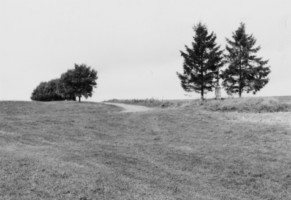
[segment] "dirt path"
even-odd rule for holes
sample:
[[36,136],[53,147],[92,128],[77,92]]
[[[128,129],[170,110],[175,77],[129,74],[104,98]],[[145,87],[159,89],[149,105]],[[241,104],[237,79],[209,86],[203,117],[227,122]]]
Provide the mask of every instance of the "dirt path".
[[107,102],[104,104],[111,105],[112,105],[120,107],[124,109],[122,112],[126,113],[131,112],[143,112],[152,110],[154,109],[144,106],[136,105],[132,105],[120,103],[115,103]]

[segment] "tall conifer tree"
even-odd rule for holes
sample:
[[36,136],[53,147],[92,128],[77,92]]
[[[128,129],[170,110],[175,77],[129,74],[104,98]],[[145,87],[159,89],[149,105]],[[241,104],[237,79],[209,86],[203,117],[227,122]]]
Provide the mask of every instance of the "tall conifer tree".
[[262,88],[267,84],[269,80],[267,76],[270,73],[270,69],[267,65],[268,61],[256,56],[256,54],[260,49],[260,47],[255,47],[256,39],[251,35],[246,34],[245,29],[245,24],[241,23],[240,27],[233,33],[232,37],[233,41],[229,39],[226,39],[228,44],[226,47],[227,52],[226,59],[228,66],[222,73],[223,83],[222,83],[228,94],[238,93],[239,97],[241,97],[244,91],[248,93],[252,91],[254,94]]
[[206,25],[199,23],[193,28],[195,34],[193,38],[192,47],[185,46],[186,52],[181,51],[181,55],[184,59],[183,68],[183,74],[177,73],[178,76],[181,81],[181,85],[183,89],[187,92],[197,92],[201,94],[201,99],[204,100],[204,94],[208,91],[212,91],[214,87],[219,84],[219,70],[224,64],[222,52],[219,47],[216,43],[216,36],[213,32],[209,34]]

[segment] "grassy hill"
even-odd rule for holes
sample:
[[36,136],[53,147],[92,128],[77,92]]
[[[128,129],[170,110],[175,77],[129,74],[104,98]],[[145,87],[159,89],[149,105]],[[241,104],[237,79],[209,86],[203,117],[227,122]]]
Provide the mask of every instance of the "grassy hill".
[[278,199],[287,200],[291,198],[291,112],[262,113],[242,112],[214,112],[203,107],[186,104],[168,109],[155,109],[149,112],[131,113],[119,113],[120,109],[113,106],[95,103],[54,102],[50,103],[26,102],[0,102],[0,199],[44,200],[53,199],[67,200],[75,199],[79,200],[112,199],[144,199],[217,200]]
[[227,111],[250,112],[256,113],[265,112],[286,112],[291,111],[291,96],[280,96],[278,97],[259,97],[237,98],[228,98],[219,100],[211,99],[206,99],[203,103],[200,99],[194,100],[169,100],[147,99],[114,99],[107,101],[110,102],[123,103],[128,104],[141,105],[151,107],[159,107],[163,108],[176,107],[189,107],[202,108],[207,110],[216,111]]

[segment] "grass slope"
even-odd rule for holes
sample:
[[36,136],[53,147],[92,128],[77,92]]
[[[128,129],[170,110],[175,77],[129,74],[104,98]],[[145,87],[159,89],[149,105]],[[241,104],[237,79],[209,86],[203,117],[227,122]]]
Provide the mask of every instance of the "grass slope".
[[103,104],[62,102],[50,103],[22,102],[0,102],[0,199],[44,200],[53,199],[75,199],[79,200],[100,199],[143,199],[218,200],[277,199],[286,200],[291,199],[291,113],[241,113],[213,112],[193,107],[181,107],[174,109],[161,110],[139,113],[118,113],[121,109]]
[[147,99],[131,99],[125,100],[113,99],[108,102],[113,102],[120,103],[140,105],[151,107],[161,107],[161,108],[190,106],[198,108],[202,108],[206,110],[215,111],[226,111],[249,112],[257,113],[264,112],[284,112],[291,111],[291,96],[282,96],[280,97],[263,97],[241,98],[228,98],[219,100],[211,99],[206,99],[205,101],[197,100],[169,100]]
[[273,97],[258,97],[256,98],[237,98],[221,100],[220,101],[214,100],[207,101],[201,106],[204,108],[208,110],[217,111],[227,111],[248,112],[260,113],[263,112],[282,112],[291,111],[291,98],[287,98]]

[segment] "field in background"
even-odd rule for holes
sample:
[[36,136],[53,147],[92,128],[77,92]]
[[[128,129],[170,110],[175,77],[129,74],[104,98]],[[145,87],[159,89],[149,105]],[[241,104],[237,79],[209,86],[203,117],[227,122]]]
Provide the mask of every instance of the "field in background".
[[250,112],[256,113],[261,112],[286,112],[291,111],[291,96],[281,97],[260,97],[238,98],[229,98],[217,100],[213,99],[206,99],[203,103],[200,99],[192,100],[169,100],[147,99],[116,99],[108,100],[108,102],[123,103],[128,104],[141,105],[151,107],[171,108],[176,107],[183,107],[188,106],[195,107],[199,109],[201,108],[206,110],[217,111],[227,111]]
[[[56,102],[48,103],[26,102],[0,102],[0,199],[43,200],[53,199],[66,200],[75,199],[79,200],[112,199],[123,200],[128,199],[179,200],[251,200],[287,200],[291,198],[291,112],[262,113],[242,112],[214,112],[210,110],[192,102],[185,102],[178,106],[173,106],[169,109],[155,109],[149,112],[131,113],[120,113],[121,109],[108,105],[93,103]],[[284,98],[278,101],[289,102],[288,98]]]

